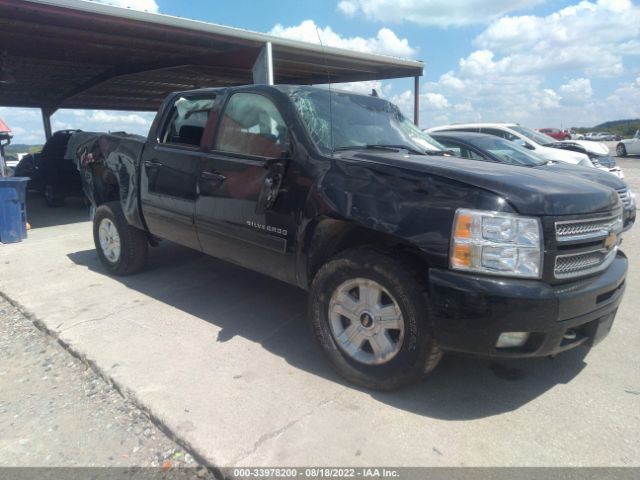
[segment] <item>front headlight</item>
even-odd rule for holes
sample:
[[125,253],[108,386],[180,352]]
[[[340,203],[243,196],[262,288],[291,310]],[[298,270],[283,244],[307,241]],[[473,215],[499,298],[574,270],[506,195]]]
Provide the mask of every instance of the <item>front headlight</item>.
[[506,276],[529,278],[540,278],[542,267],[542,233],[539,219],[504,213],[467,209],[457,209],[454,221],[450,257],[450,267],[456,270]]

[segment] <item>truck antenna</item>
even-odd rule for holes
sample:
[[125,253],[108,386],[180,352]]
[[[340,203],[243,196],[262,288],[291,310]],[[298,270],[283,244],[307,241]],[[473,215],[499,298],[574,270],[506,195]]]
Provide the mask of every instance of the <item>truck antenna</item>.
[[322,42],[320,32],[316,25],[316,31],[323,54],[324,63],[327,75],[329,95],[329,103],[330,129],[329,133],[330,139],[330,144],[331,158],[334,154],[333,129],[332,101],[331,80],[327,58],[324,46]]

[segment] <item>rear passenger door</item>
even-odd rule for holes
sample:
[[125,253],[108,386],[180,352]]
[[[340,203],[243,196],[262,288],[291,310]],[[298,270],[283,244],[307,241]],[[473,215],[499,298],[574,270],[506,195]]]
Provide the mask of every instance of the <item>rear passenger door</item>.
[[141,173],[141,201],[144,218],[151,233],[165,239],[170,240],[195,249],[200,249],[194,221],[195,201],[197,194],[196,177],[203,136],[207,122],[215,101],[215,96],[211,94],[210,95],[177,96],[166,110],[166,115],[160,120],[162,124],[158,130],[158,139],[151,139],[143,153]]

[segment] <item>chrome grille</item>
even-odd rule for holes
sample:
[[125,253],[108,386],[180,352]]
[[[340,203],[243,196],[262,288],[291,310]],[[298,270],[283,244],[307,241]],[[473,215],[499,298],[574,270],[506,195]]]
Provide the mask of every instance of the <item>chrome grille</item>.
[[627,187],[622,189],[618,189],[617,191],[620,199],[624,207],[626,208],[630,207],[632,198],[630,192]]
[[587,252],[563,255],[556,256],[554,272],[555,277],[559,279],[585,275],[603,270],[608,267],[615,257],[617,250],[617,246],[610,250],[602,249]]
[[556,238],[558,242],[566,242],[585,241],[603,239],[613,232],[618,233],[622,231],[622,216],[619,215],[610,217],[587,220],[555,222]]

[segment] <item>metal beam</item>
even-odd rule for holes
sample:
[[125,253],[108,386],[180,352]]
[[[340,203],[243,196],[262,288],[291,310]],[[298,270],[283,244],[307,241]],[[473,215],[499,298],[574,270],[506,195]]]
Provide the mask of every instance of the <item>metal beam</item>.
[[[242,71],[252,64],[259,50],[251,48],[242,48],[217,54],[178,58],[144,64],[139,63],[116,65],[100,73],[67,91],[57,99],[55,107],[62,105],[65,101],[90,89],[115,78],[142,73],[149,73],[169,70],[189,66],[206,68],[208,67],[225,69],[226,67],[235,68]],[[269,44],[269,60],[271,50]]]
[[45,136],[46,140],[49,140],[52,135],[51,120],[51,116],[56,110],[42,108],[41,111]]
[[415,76],[414,79],[414,124],[419,127],[419,106],[420,108],[419,102],[419,76]]

